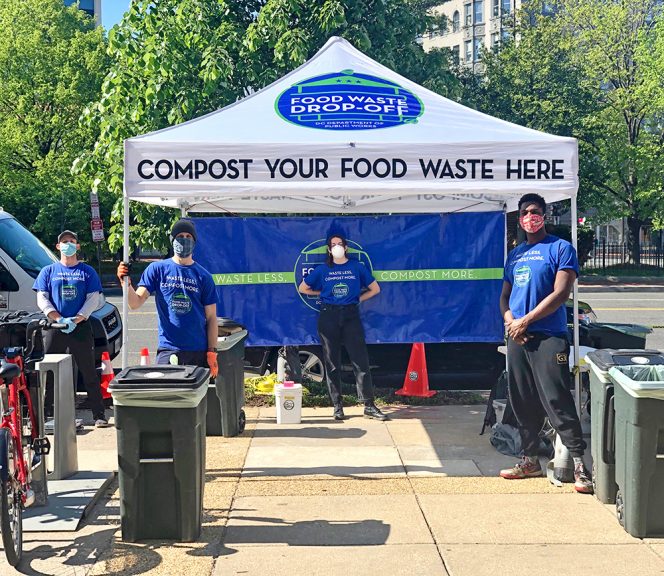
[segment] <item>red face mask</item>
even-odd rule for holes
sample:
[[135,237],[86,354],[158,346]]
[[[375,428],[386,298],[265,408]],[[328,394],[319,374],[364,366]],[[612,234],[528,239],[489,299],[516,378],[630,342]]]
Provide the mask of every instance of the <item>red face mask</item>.
[[519,218],[519,222],[522,228],[528,233],[534,234],[540,230],[544,225],[544,217],[538,214],[530,213],[526,215]]

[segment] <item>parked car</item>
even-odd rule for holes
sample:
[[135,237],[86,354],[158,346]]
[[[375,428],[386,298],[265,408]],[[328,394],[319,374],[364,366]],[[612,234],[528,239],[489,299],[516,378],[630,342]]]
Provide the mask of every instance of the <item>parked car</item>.
[[[505,367],[505,356],[496,350],[503,342],[490,343],[426,343],[425,348],[430,388],[442,390],[481,390],[490,389]],[[373,378],[377,386],[399,387],[403,384],[411,350],[411,344],[369,344],[368,348]],[[620,334],[625,334],[624,325],[599,324],[597,317],[589,304],[579,301],[578,310],[580,326],[580,345],[606,347],[596,336],[603,335],[611,345],[621,341],[626,343],[622,347],[632,346],[636,348],[645,346],[645,333],[650,332],[649,328],[635,325],[633,332],[643,333],[643,346],[636,346],[640,341],[626,335],[620,341]],[[257,346],[247,348],[245,352],[245,370],[261,374],[275,371],[279,347],[267,347]],[[321,346],[301,346],[300,359],[303,369],[303,375],[315,381],[322,381],[325,374]],[[342,378],[345,382],[355,382],[349,358],[344,354]],[[570,298],[566,304],[568,324],[571,333],[573,318],[573,302]]]
[[[35,292],[31,289],[35,279],[42,268],[56,261],[56,256],[41,242],[10,214],[0,209],[0,312],[21,310],[38,311]],[[95,356],[99,365],[103,351],[108,351],[112,359],[118,355],[122,346],[122,321],[118,308],[102,299],[102,304],[89,318],[95,339]]]

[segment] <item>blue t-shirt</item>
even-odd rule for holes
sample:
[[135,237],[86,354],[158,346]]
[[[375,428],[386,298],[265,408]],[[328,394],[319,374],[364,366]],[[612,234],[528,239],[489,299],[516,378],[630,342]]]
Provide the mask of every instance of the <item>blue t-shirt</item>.
[[[547,235],[541,242],[534,244],[522,243],[509,253],[504,272],[504,280],[513,285],[509,302],[510,308],[515,319],[523,317],[536,307],[542,300],[553,292],[555,277],[558,271],[568,269],[574,270],[578,277],[579,269],[576,251],[570,243],[552,235]],[[530,324],[528,328],[529,332],[543,333],[548,335],[561,336],[567,334],[567,321],[564,303],[553,313]]]
[[346,263],[342,264],[333,263],[331,267],[326,264],[319,265],[304,278],[304,282],[312,289],[321,291],[321,301],[326,304],[345,305],[358,303],[362,288],[369,286],[375,280],[368,268],[362,263],[356,260],[350,259]]
[[96,292],[102,292],[101,282],[95,270],[90,266],[81,262],[72,267],[66,266],[60,262],[56,262],[42,269],[33,285],[33,290],[49,293],[49,299],[59,314],[66,318],[76,316],[83,306],[88,294]]
[[215,286],[211,274],[196,262],[188,266],[177,264],[171,259],[152,263],[144,270],[138,285],[146,288],[150,293],[155,295],[158,318],[159,338],[158,349],[185,351],[206,351],[208,347],[205,306],[217,303]]

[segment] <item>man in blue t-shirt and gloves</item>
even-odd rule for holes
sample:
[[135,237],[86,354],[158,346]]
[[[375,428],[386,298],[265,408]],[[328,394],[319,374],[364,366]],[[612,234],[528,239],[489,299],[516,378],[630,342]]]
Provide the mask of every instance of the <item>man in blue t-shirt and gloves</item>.
[[[78,261],[77,254],[80,247],[76,233],[65,229],[58,237],[56,248],[61,254],[60,261],[43,268],[32,287],[37,293],[37,302],[40,309],[50,320],[68,325],[60,331],[46,331],[44,335],[45,352],[50,354],[65,353],[71,354],[84,382],[96,427],[108,427],[94,355],[94,337],[88,318],[101,304],[102,287],[99,277],[93,268],[86,264]],[[52,388],[47,386],[45,403],[48,408],[52,403]]]
[[158,364],[196,365],[210,368],[211,377],[216,378],[218,373],[217,352],[216,346],[218,334],[216,307],[216,290],[212,276],[207,270],[193,260],[193,252],[197,236],[193,221],[181,218],[173,226],[170,235],[174,253],[173,258],[151,263],[145,270],[135,291],[128,276],[129,270],[126,263],[119,263],[117,274],[121,282],[125,277],[129,280],[128,291],[129,308],[138,309],[151,294],[155,294],[158,319],[159,339],[156,359]]
[[575,490],[584,493],[593,493],[592,482],[582,460],[586,446],[570,388],[569,353],[570,348],[565,305],[579,271],[576,251],[570,243],[547,233],[544,226],[546,203],[540,195],[529,193],[519,200],[519,222],[528,239],[509,253],[505,267],[503,287],[500,299],[500,307],[508,334],[507,356],[509,397],[520,431],[524,456],[514,467],[502,470],[500,476],[507,479],[520,479],[539,476],[543,474],[538,458],[539,434],[546,416],[574,459]]

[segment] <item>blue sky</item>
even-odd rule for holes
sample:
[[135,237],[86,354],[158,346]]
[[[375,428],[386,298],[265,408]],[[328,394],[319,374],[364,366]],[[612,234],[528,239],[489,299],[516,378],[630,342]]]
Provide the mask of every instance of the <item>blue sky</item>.
[[121,20],[123,14],[128,8],[130,4],[130,0],[102,0],[102,23],[105,29],[109,30],[110,28]]

